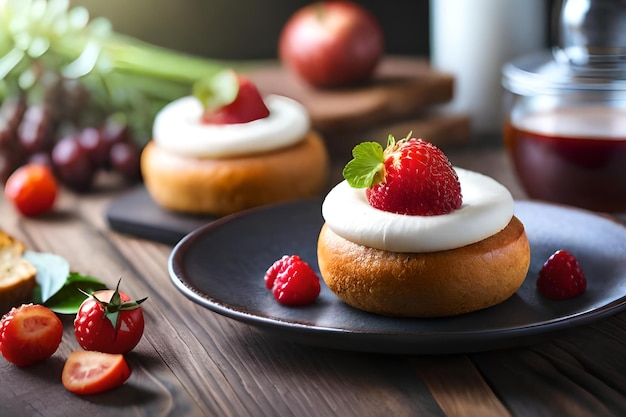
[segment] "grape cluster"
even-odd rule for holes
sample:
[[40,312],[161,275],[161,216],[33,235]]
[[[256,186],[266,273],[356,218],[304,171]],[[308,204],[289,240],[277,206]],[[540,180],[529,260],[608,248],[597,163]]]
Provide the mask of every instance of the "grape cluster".
[[[49,89],[50,94],[37,104],[29,104],[26,96],[12,96],[5,99],[0,106],[0,180],[4,184],[11,173],[20,166],[30,162],[42,163],[50,167],[58,180],[68,188],[77,192],[86,192],[92,188],[97,173],[102,170],[117,171],[128,183],[141,180],[139,164],[141,147],[133,137],[128,125],[112,117],[106,117],[90,125],[80,125],[76,123],[77,116],[84,107],[86,97],[81,95],[81,90],[74,85],[72,89],[64,89],[64,96],[59,90]],[[49,97],[64,97],[65,100],[52,99]],[[72,95],[68,101],[67,95],[71,91]]]

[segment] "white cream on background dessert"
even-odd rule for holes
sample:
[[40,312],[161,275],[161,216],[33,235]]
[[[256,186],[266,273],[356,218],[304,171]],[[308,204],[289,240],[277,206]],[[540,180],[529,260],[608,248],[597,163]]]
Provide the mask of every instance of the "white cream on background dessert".
[[152,138],[164,149],[178,154],[201,157],[222,158],[274,150],[292,145],[304,139],[311,126],[309,116],[305,107],[296,101],[283,96],[269,95],[264,100],[271,113],[268,117],[245,123],[222,125],[203,124],[200,120],[203,110],[201,103],[194,97],[190,96],[176,100],[165,106],[155,119]]

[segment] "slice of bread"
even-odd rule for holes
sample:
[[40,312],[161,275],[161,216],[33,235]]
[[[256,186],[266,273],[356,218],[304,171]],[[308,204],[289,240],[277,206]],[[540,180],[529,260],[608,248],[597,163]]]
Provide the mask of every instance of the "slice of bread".
[[9,311],[12,307],[21,305],[32,300],[33,291],[36,285],[36,268],[27,260],[23,256],[26,249],[25,244],[15,239],[0,229],[0,316]]

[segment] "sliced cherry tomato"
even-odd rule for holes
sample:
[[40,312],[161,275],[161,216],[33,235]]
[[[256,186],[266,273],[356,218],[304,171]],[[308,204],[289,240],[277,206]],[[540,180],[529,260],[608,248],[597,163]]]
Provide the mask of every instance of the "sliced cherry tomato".
[[62,384],[69,391],[78,395],[90,395],[104,392],[120,386],[127,381],[131,374],[131,371],[123,355],[119,354],[110,354],[99,352],[78,350],[71,353],[66,361],[62,373]]
[[128,294],[115,290],[108,290],[98,291],[84,301],[79,308],[74,323],[75,336],[80,346],[87,350],[109,353],[126,353],[134,349],[142,337],[144,329],[144,318],[142,310],[139,304],[145,300],[132,301]]
[[41,305],[27,304],[12,309],[0,320],[0,350],[5,359],[14,364],[21,367],[27,366],[44,361],[55,353],[62,339],[63,331],[63,326],[61,321],[54,312]]
[[12,202],[19,212],[26,216],[36,216],[49,210],[53,207],[57,193],[57,181],[49,168],[43,165],[35,164],[28,164],[19,168],[10,175],[5,184],[5,195]]

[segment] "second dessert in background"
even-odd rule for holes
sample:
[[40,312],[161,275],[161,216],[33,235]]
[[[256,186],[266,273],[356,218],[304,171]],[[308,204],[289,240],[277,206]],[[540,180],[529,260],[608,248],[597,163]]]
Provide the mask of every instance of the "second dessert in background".
[[142,151],[141,167],[145,185],[152,198],[165,209],[179,212],[220,216],[258,206],[320,195],[326,189],[329,173],[329,160],[323,139],[312,129],[306,108],[294,100],[283,96],[273,95],[262,97],[254,84],[241,74],[228,70],[198,84],[193,96],[181,98],[164,107],[155,120],[152,139]]

